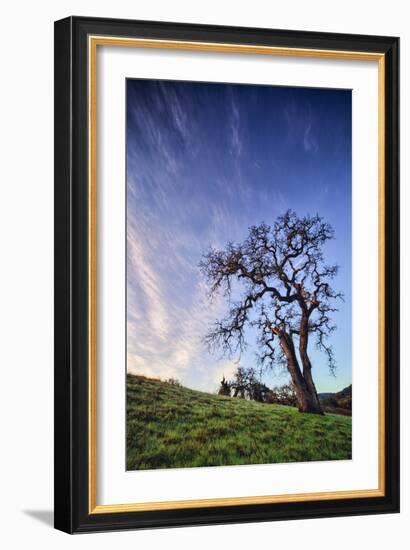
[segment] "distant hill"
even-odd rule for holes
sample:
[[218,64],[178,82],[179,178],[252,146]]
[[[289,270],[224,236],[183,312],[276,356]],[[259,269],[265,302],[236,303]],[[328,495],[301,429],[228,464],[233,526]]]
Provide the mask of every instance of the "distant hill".
[[298,412],[296,408],[282,405],[268,404],[237,398],[227,397],[196,391],[170,383],[128,374],[127,381],[127,470],[230,465],[298,462],[347,459],[351,459],[351,418],[330,414],[323,416]]
[[325,412],[327,412],[349,416],[351,416],[352,412],[352,385],[350,385],[338,392],[334,393],[319,393],[318,395],[321,402],[323,408]]

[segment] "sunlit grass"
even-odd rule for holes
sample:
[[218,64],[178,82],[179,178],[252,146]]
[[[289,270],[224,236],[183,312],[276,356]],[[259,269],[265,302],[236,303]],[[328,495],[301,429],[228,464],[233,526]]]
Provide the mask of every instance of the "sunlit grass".
[[337,415],[320,416],[300,413],[294,408],[208,394],[137,376],[127,375],[127,470],[146,469],[277,463],[351,459],[351,418]]

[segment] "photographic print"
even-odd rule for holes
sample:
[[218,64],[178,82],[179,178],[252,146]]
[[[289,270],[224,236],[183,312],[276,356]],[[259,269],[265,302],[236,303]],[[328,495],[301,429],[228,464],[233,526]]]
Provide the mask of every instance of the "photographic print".
[[351,190],[352,130],[352,90],[130,79],[126,80],[127,292],[127,376],[126,450],[127,470],[142,470],[339,460],[352,459],[352,195]]

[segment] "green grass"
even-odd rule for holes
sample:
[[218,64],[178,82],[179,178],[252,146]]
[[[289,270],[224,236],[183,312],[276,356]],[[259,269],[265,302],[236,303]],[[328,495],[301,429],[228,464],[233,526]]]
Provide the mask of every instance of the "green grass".
[[351,418],[337,415],[321,416],[298,412],[295,408],[277,405],[258,403],[237,398],[224,397],[196,391],[139,376],[127,375],[127,470],[251,464],[258,464],[351,459]]

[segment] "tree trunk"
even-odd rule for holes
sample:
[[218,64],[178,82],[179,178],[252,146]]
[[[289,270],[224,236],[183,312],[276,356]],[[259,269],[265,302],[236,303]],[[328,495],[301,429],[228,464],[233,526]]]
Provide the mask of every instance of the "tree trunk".
[[299,412],[307,412],[317,414],[323,414],[322,410],[313,381],[310,371],[307,374],[307,380],[302,373],[297,359],[292,336],[283,331],[280,337],[280,344],[287,360],[287,365],[295,390]]
[[307,315],[303,315],[301,321],[299,339],[299,351],[303,367],[303,376],[313,403],[313,406],[318,414],[323,414],[320,402],[313,379],[311,371],[312,367],[307,351],[308,343],[308,319]]
[[298,408],[299,412],[306,412],[323,415],[323,411],[315,389],[310,389],[305,381],[304,386],[301,389],[302,395],[302,399],[298,400]]
[[317,392],[312,376],[311,372],[311,368],[309,365],[309,368],[305,369],[304,367],[304,377],[307,387],[308,387],[311,398],[317,413],[319,414],[323,414],[323,412]]

